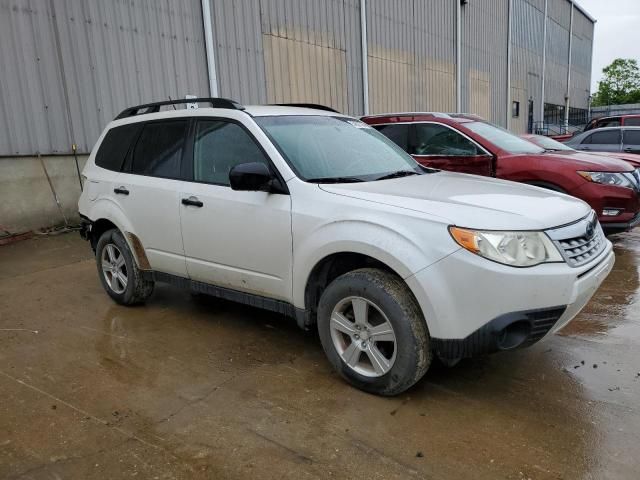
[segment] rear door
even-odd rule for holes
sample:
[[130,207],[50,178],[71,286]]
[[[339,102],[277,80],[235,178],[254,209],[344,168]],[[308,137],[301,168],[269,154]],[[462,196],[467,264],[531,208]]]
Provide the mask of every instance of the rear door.
[[623,129],[623,152],[629,153],[640,154],[640,129]]
[[621,151],[621,132],[619,128],[603,130],[597,129],[593,130],[591,134],[586,136],[581,142],[581,144],[573,145],[575,149],[586,151],[619,152]]
[[189,119],[168,119],[145,123],[133,147],[129,150],[123,171],[116,179],[113,197],[124,212],[144,248],[152,269],[158,271],[186,277],[187,273],[180,227],[179,194],[182,188],[181,171],[181,163],[188,131]]
[[460,132],[444,124],[425,122],[412,124],[409,134],[409,152],[422,165],[445,170],[488,176],[493,174],[493,156],[473,140]]

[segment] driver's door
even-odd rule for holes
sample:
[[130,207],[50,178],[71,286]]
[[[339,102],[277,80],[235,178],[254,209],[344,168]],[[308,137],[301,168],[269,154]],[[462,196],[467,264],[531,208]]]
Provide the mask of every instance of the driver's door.
[[437,123],[424,122],[413,124],[409,134],[409,152],[421,165],[439,169],[486,176],[491,176],[493,172],[493,156],[472,140],[449,126]]
[[233,191],[229,184],[229,170],[240,163],[261,162],[269,164],[267,156],[252,135],[239,123],[222,119],[196,119],[193,129],[192,151],[187,154],[186,162],[192,161],[191,181],[185,181],[180,199],[181,223],[187,269],[190,279],[276,299],[291,300],[292,243],[291,224],[291,203],[289,195],[256,191]]

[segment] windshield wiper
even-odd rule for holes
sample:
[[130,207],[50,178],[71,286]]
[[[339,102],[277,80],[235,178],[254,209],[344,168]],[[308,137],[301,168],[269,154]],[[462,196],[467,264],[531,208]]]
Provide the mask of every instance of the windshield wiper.
[[360,178],[356,177],[321,177],[315,178],[306,179],[306,182],[313,183],[350,183],[363,182],[364,180]]
[[422,174],[418,172],[413,170],[400,170],[398,171],[392,172],[388,174],[386,174],[375,179],[376,180],[381,180],[397,178],[414,175],[420,175]]

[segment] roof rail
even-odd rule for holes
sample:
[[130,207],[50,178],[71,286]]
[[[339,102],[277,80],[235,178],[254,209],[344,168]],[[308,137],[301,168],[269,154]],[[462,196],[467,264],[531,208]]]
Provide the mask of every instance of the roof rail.
[[277,104],[273,104],[271,105],[278,106],[299,107],[303,108],[307,108],[326,111],[337,113],[342,113],[330,107],[318,104],[310,103],[279,103]]
[[119,115],[115,117],[115,120],[131,117],[142,114],[153,113],[159,112],[161,106],[192,103],[209,103],[212,108],[219,108],[241,110],[245,109],[242,105],[232,100],[224,98],[191,98],[187,99],[179,99],[156,102],[130,107],[122,111]]

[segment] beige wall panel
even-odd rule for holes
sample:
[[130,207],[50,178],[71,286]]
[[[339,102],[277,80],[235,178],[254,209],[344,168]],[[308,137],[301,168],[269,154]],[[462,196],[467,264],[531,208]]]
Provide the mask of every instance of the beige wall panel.
[[292,39],[265,34],[263,40],[268,103],[316,103],[326,105],[341,111],[347,111],[347,90],[346,51],[312,44]]
[[491,89],[489,75],[488,73],[476,70],[471,70],[469,74],[470,98],[471,111],[465,113],[470,113],[478,115],[486,119],[491,119]]

